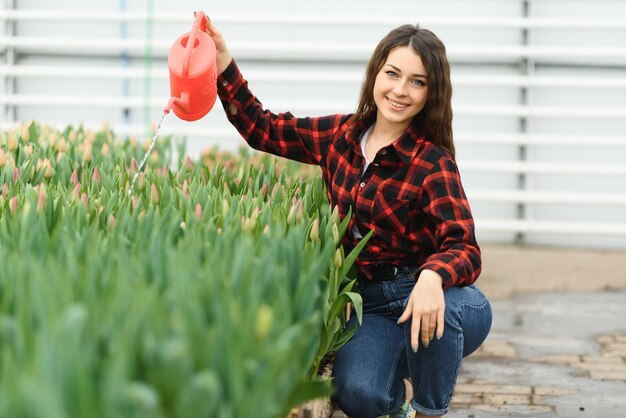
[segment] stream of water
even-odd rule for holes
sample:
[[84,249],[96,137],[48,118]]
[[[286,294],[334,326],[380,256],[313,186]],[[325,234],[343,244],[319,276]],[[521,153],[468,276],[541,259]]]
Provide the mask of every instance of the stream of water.
[[134,187],[136,181],[142,169],[154,146],[158,137],[161,127],[169,112],[164,111],[163,115],[160,120],[153,137],[150,145],[139,165],[137,170],[133,176],[130,186],[128,190],[128,195],[130,196]]

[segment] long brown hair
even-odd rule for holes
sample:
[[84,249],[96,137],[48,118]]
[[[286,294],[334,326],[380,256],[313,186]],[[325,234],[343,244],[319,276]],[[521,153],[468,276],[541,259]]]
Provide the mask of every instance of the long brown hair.
[[422,111],[415,116],[412,123],[425,138],[431,142],[446,149],[454,160],[455,152],[452,129],[452,109],[451,105],[452,89],[450,78],[450,68],[444,45],[438,37],[430,31],[419,27],[407,24],[392,30],[379,42],[368,63],[357,109],[355,113],[355,121],[361,120],[376,107],[373,95],[373,90],[376,76],[385,63],[390,52],[396,47],[405,46],[412,47],[415,53],[419,55],[427,71],[428,79],[427,83],[428,89],[427,101]]

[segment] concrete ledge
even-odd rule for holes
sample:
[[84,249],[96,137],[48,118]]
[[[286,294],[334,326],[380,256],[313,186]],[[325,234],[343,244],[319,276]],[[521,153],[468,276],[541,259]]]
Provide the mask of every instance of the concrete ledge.
[[483,260],[483,270],[478,280],[477,284],[490,299],[500,299],[522,293],[553,291],[568,292],[596,291],[626,288],[626,251],[607,251],[500,245],[481,245]]

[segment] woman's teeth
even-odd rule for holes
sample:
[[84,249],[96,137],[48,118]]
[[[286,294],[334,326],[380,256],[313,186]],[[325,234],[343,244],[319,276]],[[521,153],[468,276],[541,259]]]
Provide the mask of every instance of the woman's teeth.
[[392,106],[396,108],[400,109],[408,107],[408,105],[407,104],[403,104],[398,102],[396,102],[388,98],[387,99]]

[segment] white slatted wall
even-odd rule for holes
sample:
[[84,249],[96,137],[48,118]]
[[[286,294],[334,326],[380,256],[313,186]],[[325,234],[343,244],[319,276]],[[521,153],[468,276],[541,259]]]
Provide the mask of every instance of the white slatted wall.
[[[480,242],[513,242],[544,245],[609,248],[626,248],[626,2],[614,0],[580,1],[573,0],[407,1],[292,2],[272,0],[213,3],[183,0],[168,4],[147,1],[87,2],[56,1],[53,9],[43,0],[5,0],[0,14],[0,87],[1,129],[8,129],[29,118],[61,127],[80,123],[97,129],[107,120],[119,135],[147,136],[150,124],[157,121],[168,97],[167,51],[172,42],[193,25],[193,10],[204,10],[221,29],[252,88],[266,106],[276,112],[289,110],[296,115],[315,115],[354,111],[366,61],[378,40],[391,29],[403,23],[418,23],[434,31],[446,43],[452,66],[454,90],[454,124],[459,166],[473,208]],[[190,123],[168,117],[163,133],[186,136],[191,155],[212,144],[231,150],[243,144],[218,105],[201,121]]]

